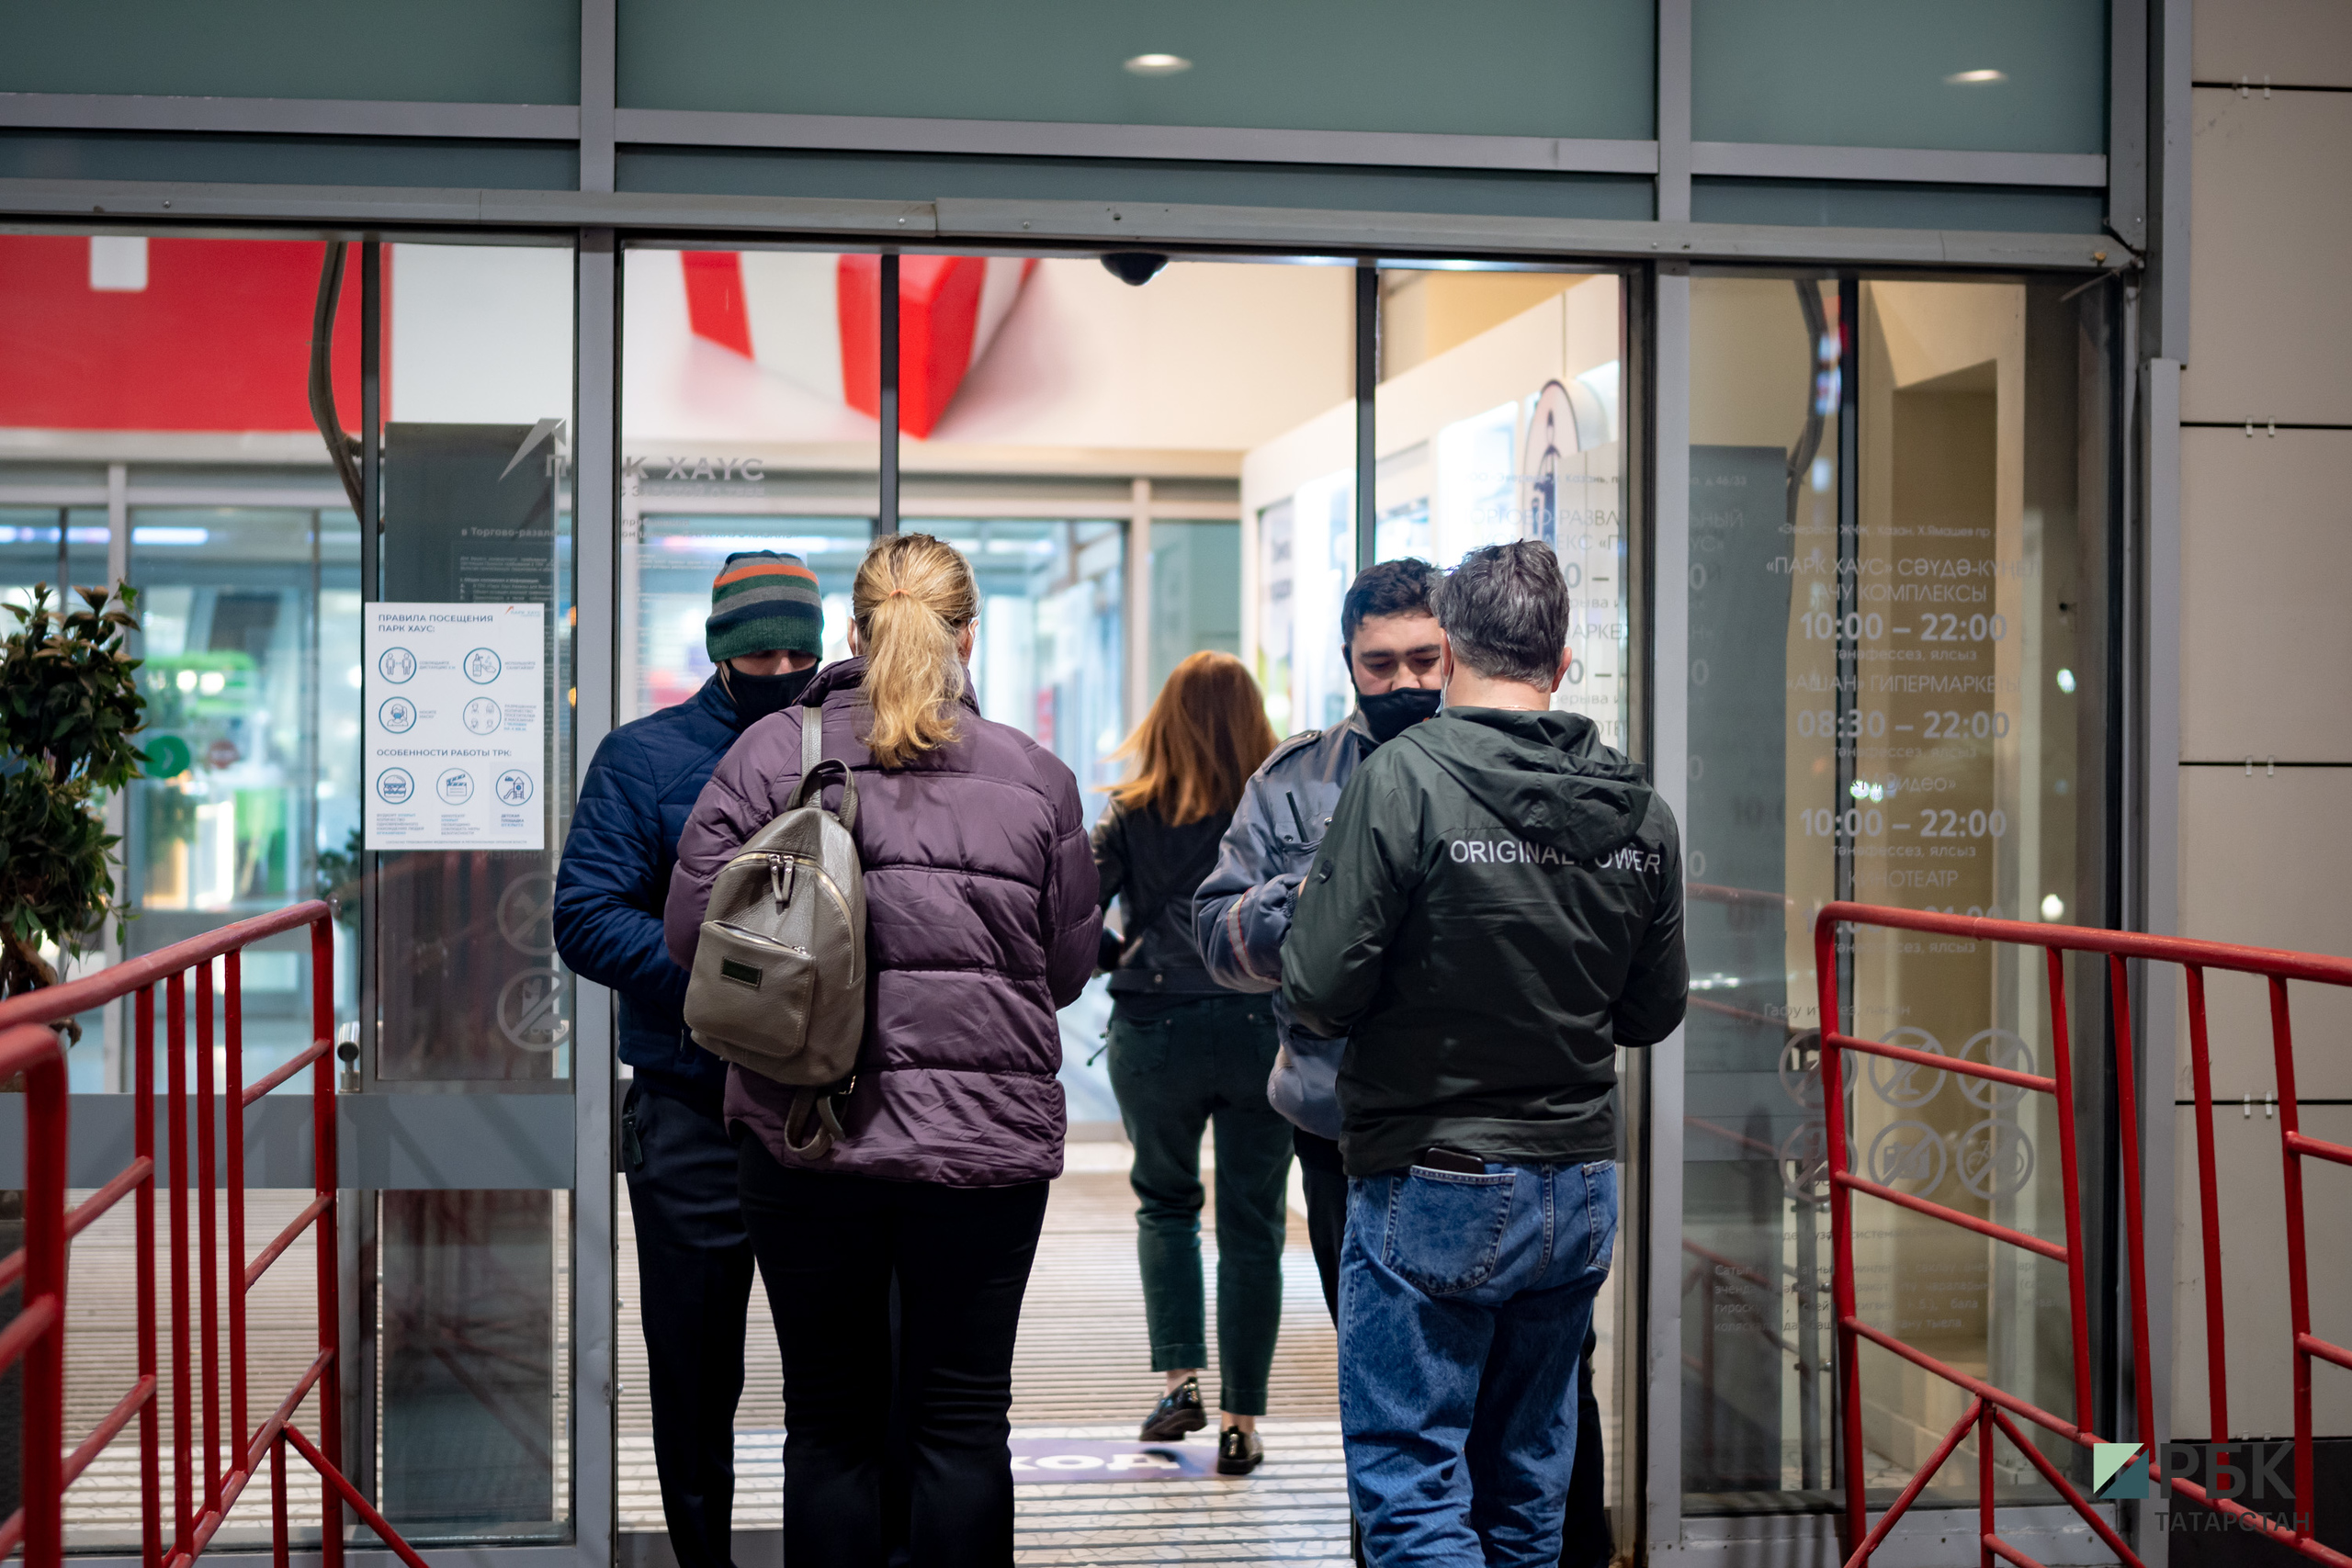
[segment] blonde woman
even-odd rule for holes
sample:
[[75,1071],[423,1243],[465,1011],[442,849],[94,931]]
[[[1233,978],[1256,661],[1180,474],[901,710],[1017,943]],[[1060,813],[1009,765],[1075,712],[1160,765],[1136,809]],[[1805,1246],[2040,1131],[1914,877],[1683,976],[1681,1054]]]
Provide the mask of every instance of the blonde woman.
[[[867,903],[869,988],[865,1039],[842,1117],[845,1135],[820,1159],[795,1157],[784,1134],[792,1090],[730,1067],[723,1111],[737,1143],[741,1204],[782,1346],[786,1387],[786,1558],[798,1568],[868,1568],[884,1561],[882,1480],[895,1360],[909,1437],[912,1560],[925,1564],[997,1568],[1012,1562],[1012,1496],[1007,1440],[1013,1339],[1052,1178],[1060,1173],[1066,1126],[1056,1011],[1080,993],[1097,952],[1100,915],[1077,784],[1068,766],[1016,730],[978,715],[967,672],[979,600],[968,563],[935,537],[911,533],[876,541],[854,581],[849,660],[820,669],[800,701],[821,707],[823,756],[847,762],[857,777],[855,825]],[[711,884],[731,853],[782,810],[800,774],[802,705],[749,728],[712,775],[683,835],[664,920],[671,955],[690,969]],[[888,1297],[894,1275],[902,1299],[894,1340]]]
[[1204,1198],[1198,1158],[1204,1132],[1214,1124],[1216,1140],[1220,1473],[1250,1474],[1264,1457],[1255,1421],[1263,1414],[1280,1315],[1291,1126],[1267,1101],[1277,1043],[1269,998],[1223,990],[1206,971],[1193,931],[1193,893],[1210,871],[1245,784],[1277,745],[1258,687],[1238,659],[1204,650],[1177,665],[1145,719],[1121,750],[1134,764],[1091,836],[1102,900],[1123,899],[1125,941],[1102,955],[1114,1004],[1109,1047],[1111,1077],[1134,1154],[1130,1181],[1138,1201],[1138,1247],[1153,1369],[1164,1374],[1165,1393],[1142,1424],[1146,1440],[1175,1440],[1207,1425],[1198,1379],[1208,1359],[1199,1223]]

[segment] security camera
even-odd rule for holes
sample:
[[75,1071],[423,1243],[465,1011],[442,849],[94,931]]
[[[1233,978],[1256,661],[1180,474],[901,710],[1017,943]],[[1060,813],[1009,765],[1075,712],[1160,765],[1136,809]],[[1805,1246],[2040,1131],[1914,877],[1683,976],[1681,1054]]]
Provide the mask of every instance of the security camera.
[[1132,287],[1141,287],[1151,279],[1167,265],[1169,258],[1164,254],[1136,251],[1109,253],[1101,257],[1102,265],[1113,275]]

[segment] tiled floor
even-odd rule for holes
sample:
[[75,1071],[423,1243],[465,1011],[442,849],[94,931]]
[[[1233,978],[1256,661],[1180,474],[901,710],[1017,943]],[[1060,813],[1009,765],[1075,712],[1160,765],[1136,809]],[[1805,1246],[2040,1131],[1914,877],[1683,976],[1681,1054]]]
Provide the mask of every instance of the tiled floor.
[[[1346,1564],[1347,1521],[1337,1422],[1271,1419],[1261,1427],[1269,1447],[1267,1462],[1250,1478],[1021,1485],[1016,1489],[1016,1561],[1024,1564],[1113,1565],[1171,1562]],[[738,1435],[737,1563],[758,1568],[779,1527],[780,1451],[775,1433],[745,1431]],[[624,1500],[658,1516],[650,1441],[641,1436],[623,1438]],[[1124,1438],[1134,1436],[1134,1422],[1020,1427],[1021,1435]],[[624,1529],[658,1530],[658,1517],[641,1515]]]
[[[1299,1216],[1295,1211],[1284,1268],[1284,1314],[1271,1392],[1266,1464],[1250,1478],[1031,1483],[1018,1487],[1018,1558],[1023,1563],[1098,1565],[1170,1562],[1344,1562],[1346,1517],[1335,1398],[1335,1345]],[[1052,1195],[1016,1350],[1012,1422],[1023,1436],[1129,1438],[1161,1386],[1149,1366],[1135,1251],[1134,1200],[1126,1185],[1125,1145],[1078,1142]],[[130,1282],[133,1256],[126,1206],[76,1241],[71,1310],[68,1427],[86,1431],[130,1382],[133,1340]],[[739,1412],[737,1522],[744,1568],[758,1568],[759,1535],[780,1527],[782,1397],[776,1345],[756,1291],[745,1395]],[[625,1197],[619,1205],[620,1514],[624,1532],[660,1532],[661,1512],[650,1444],[634,1244]],[[311,1355],[311,1273],[306,1254],[271,1271],[252,1301],[255,1388],[289,1386]],[[136,1538],[136,1436],[125,1434],[69,1495],[69,1521],[74,1544],[94,1549]],[[249,1213],[248,1251],[294,1216],[303,1194],[256,1192]],[[266,1484],[233,1517],[221,1543],[256,1546],[266,1539]],[[289,1467],[295,1521],[316,1518],[317,1483],[305,1465]],[[1203,1235],[1209,1314],[1214,1322],[1216,1252],[1212,1214]],[[1214,1438],[1198,1433],[1190,1440],[1205,1451]],[[306,1405],[299,1420],[314,1428],[314,1412]]]
[[[1025,1564],[1100,1565],[1172,1562],[1345,1563],[1347,1529],[1335,1394],[1335,1345],[1299,1216],[1294,1212],[1284,1273],[1284,1314],[1265,1431],[1268,1462],[1250,1478],[1021,1485],[1017,1491],[1017,1560]],[[1135,1254],[1134,1210],[1122,1144],[1073,1144],[1069,1172],[1055,1185],[1016,1349],[1012,1419],[1021,1436],[1129,1438],[1160,1385],[1149,1370]],[[739,1416],[737,1529],[773,1531],[780,1523],[781,1468],[774,1431],[783,1423],[775,1337],[755,1320],[749,1344],[747,1389]],[[634,1314],[636,1267],[624,1201],[620,1275],[622,1303],[621,1513],[623,1530],[659,1531],[660,1510],[644,1395],[644,1346]],[[1215,1280],[1214,1216],[1204,1216],[1204,1264],[1213,1322]]]
[[[76,1436],[92,1430],[131,1387],[137,1372],[133,1205],[126,1200],[99,1219],[74,1241],[68,1280],[66,1432]],[[314,1255],[306,1240],[265,1275],[248,1300],[248,1341],[254,1350],[250,1387],[279,1393],[291,1389],[316,1354]],[[66,1495],[68,1546],[90,1550],[136,1542],[141,1506],[135,1421],[96,1461]],[[298,1215],[310,1194],[262,1190],[252,1194],[246,1216],[246,1251],[254,1254]],[[260,1544],[267,1540],[266,1477],[218,1538],[224,1546]],[[158,1332],[164,1413],[160,1423],[167,1497],[175,1469],[169,1398],[174,1378],[167,1304]],[[297,1460],[288,1472],[289,1517],[297,1520],[317,1520],[319,1488],[315,1474]],[[314,1438],[318,1432],[315,1394],[297,1411],[296,1425]],[[200,1468],[203,1439],[200,1423],[191,1432],[191,1470]],[[216,1208],[216,1228],[226,1238],[226,1204]],[[231,1439],[223,1433],[214,1446],[225,1464]],[[168,1205],[159,1205],[159,1230],[168,1229]],[[226,1354],[216,1376],[227,1383]],[[227,1345],[226,1322],[221,1323],[220,1343]],[[76,1203],[88,1195],[77,1190],[69,1196]],[[256,1408],[248,1418],[257,1422],[266,1412]]]
[[[137,1254],[132,1203],[120,1202],[74,1240],[69,1269],[65,1430],[78,1436],[94,1428],[133,1383],[137,1362],[135,1269]],[[307,1234],[264,1275],[248,1298],[250,1427],[261,1423],[317,1356],[315,1252]],[[67,1540],[74,1551],[120,1550],[136,1545],[141,1512],[138,1425],[134,1422],[105,1449],[66,1495]],[[557,1194],[552,1214],[553,1365],[570,1365],[569,1194]],[[301,1213],[309,1192],[265,1189],[250,1192],[244,1220],[246,1254],[252,1258]],[[177,1471],[172,1404],[173,1368],[168,1272],[161,1282],[159,1435],[167,1507]],[[271,1529],[266,1471],[251,1483],[214,1540],[224,1549],[266,1546]],[[296,1456],[288,1463],[288,1516],[298,1538],[315,1545],[321,1493],[317,1475]],[[559,1376],[548,1418],[555,1435],[550,1461],[558,1476],[569,1473],[570,1385]],[[208,1447],[202,1419],[204,1382],[199,1352],[191,1371],[190,1474],[199,1487]],[[218,1323],[216,1378],[224,1390],[232,1385],[225,1311]],[[297,1409],[294,1425],[315,1439],[321,1432],[315,1391]],[[214,1435],[209,1450],[224,1471],[234,1441],[225,1429]],[[228,1236],[227,1201],[216,1197],[216,1231],[225,1249]],[[205,1280],[200,1269],[190,1282],[192,1299],[200,1301]],[[168,1232],[168,1201],[159,1205],[158,1232]],[[190,1339],[200,1346],[199,1317],[191,1319]],[[200,1235],[199,1221],[192,1213],[188,1229]],[[89,1196],[76,1190],[69,1202]]]

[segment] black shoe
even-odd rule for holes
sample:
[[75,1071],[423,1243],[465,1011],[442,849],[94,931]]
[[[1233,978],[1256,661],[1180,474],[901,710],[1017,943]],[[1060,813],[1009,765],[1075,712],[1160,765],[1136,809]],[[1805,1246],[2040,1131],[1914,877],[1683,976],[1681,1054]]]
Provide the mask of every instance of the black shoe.
[[1146,1441],[1180,1440],[1185,1434],[1204,1428],[1207,1424],[1196,1379],[1188,1378],[1175,1390],[1163,1396],[1142,1426],[1139,1438]]
[[1227,1427],[1222,1432],[1216,1471],[1221,1475],[1245,1475],[1253,1472],[1264,1460],[1264,1449],[1261,1441],[1254,1431],[1246,1431],[1238,1427]]

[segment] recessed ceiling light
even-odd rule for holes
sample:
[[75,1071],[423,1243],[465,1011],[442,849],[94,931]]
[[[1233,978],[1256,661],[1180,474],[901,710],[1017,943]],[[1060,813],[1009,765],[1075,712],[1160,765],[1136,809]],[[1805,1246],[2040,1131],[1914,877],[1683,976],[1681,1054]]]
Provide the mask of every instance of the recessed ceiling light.
[[1124,62],[1124,69],[1133,74],[1154,77],[1177,74],[1191,69],[1192,61],[1174,54],[1162,52],[1148,52],[1132,57]]
[[2006,81],[2007,77],[2004,72],[1994,69],[1978,69],[1961,72],[1947,75],[1944,79],[1947,84],[1953,85],[1984,84]]

